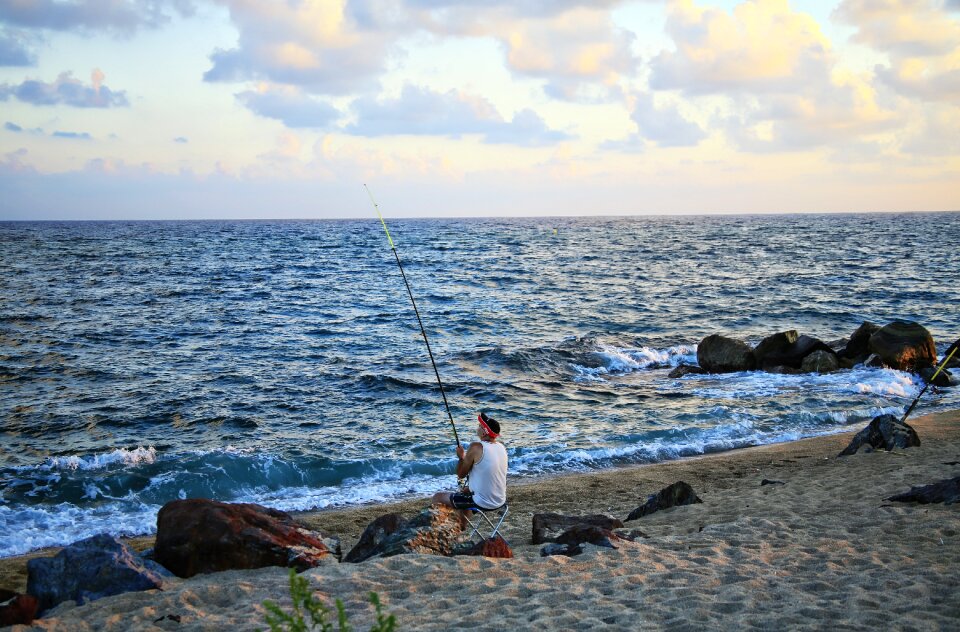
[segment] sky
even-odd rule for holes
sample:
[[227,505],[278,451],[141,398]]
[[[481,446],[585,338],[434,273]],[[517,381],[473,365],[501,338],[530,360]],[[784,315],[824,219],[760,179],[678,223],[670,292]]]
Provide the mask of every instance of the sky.
[[960,209],[960,0],[486,0],[1,0],[0,22],[0,219],[153,219],[370,217],[366,183],[386,216],[497,216],[936,211]]

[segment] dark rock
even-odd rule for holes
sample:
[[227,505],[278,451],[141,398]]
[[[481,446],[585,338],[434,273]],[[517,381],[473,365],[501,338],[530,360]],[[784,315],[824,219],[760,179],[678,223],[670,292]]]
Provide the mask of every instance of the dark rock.
[[585,516],[568,516],[552,513],[534,514],[532,521],[532,544],[541,544],[547,542],[557,542],[556,538],[564,532],[573,527],[582,525],[589,526],[595,526],[610,530],[623,527],[623,522],[616,518],[600,514]]
[[581,524],[572,527],[565,531],[556,538],[556,543],[563,544],[570,546],[577,546],[586,543],[608,548],[617,548],[617,546],[613,543],[620,539],[612,530],[592,525],[585,525]]
[[801,371],[805,373],[830,373],[839,370],[839,362],[837,356],[833,353],[822,350],[817,350],[805,357],[801,364]]
[[691,486],[683,481],[679,481],[648,497],[644,504],[631,512],[626,521],[631,521],[663,509],[691,504],[702,503],[701,499],[697,496]]
[[549,543],[541,548],[540,555],[544,557],[556,555],[561,555],[570,557],[582,554],[585,548],[581,545],[570,545],[553,543]]
[[920,440],[915,430],[908,424],[902,422],[896,417],[892,415],[882,415],[873,419],[868,426],[855,435],[850,444],[838,456],[845,456],[855,454],[863,448],[866,453],[876,449],[891,450],[895,448],[906,448],[920,445]]
[[780,374],[795,375],[800,374],[804,371],[798,368],[794,368],[786,366],[781,366],[770,366],[765,369],[766,372],[774,374]]
[[816,351],[823,351],[831,355],[835,355],[834,351],[825,343],[815,338],[805,335],[797,335],[796,331],[791,330],[772,335],[764,339],[753,352],[757,368],[767,371],[775,367],[789,367],[793,369],[801,369],[803,359]]
[[675,368],[668,374],[668,378],[674,379],[681,378],[687,375],[694,374],[705,374],[706,370],[698,366],[686,365],[680,365]]
[[357,563],[365,560],[375,555],[378,548],[382,546],[386,539],[394,534],[407,522],[400,513],[390,513],[377,518],[366,527],[358,542],[349,552],[342,561],[350,563]]
[[897,320],[881,328],[872,335],[869,340],[869,351],[878,355],[884,364],[891,368],[905,371],[916,372],[925,367],[932,366],[936,361],[936,351],[933,339],[928,330],[914,322]]
[[770,485],[782,485],[786,484],[783,481],[767,479],[762,479],[760,484],[761,486]]
[[190,577],[200,573],[208,573],[234,569],[250,569],[271,566],[292,567],[300,571],[326,563],[338,561],[340,556],[340,540],[322,533],[309,530],[295,521],[289,514],[255,504],[234,504],[205,499],[188,499],[169,502],[158,513],[154,559],[180,577]]
[[886,500],[901,502],[914,502],[922,504],[937,503],[952,504],[960,501],[960,476],[955,478],[943,480],[929,485],[913,487],[907,492],[888,497]]
[[[411,519],[399,523],[391,532],[389,520],[379,527],[374,527],[375,521],[365,531],[383,528],[384,534],[377,544],[355,554],[351,551],[351,561],[359,562],[376,557],[387,557],[407,553],[428,554],[450,556],[460,549],[464,538],[459,512],[446,506],[434,505],[422,511]],[[377,541],[379,536],[371,538]]]
[[488,538],[475,543],[471,542],[455,548],[454,555],[480,556],[492,558],[513,558],[513,553],[507,542],[499,535],[492,538]]
[[27,566],[28,577],[27,592],[37,598],[40,615],[63,601],[75,601],[80,604],[117,594],[161,588],[165,578],[171,577],[170,573],[155,563],[143,559],[114,536],[99,534],[70,545],[51,558],[36,558],[28,561]]
[[0,588],[0,627],[16,625],[29,625],[36,618],[39,606],[37,598],[28,594],[20,594]]
[[842,359],[852,360],[854,364],[862,363],[869,354],[869,341],[871,336],[881,328],[877,325],[865,320],[860,326],[851,336],[844,349],[840,351],[838,355]]
[[876,354],[869,354],[863,361],[863,365],[867,367],[874,368],[883,368],[884,366],[883,360]]
[[960,385],[960,380],[947,369],[942,369],[936,376],[936,378],[933,377],[938,370],[933,366],[921,369],[919,373],[926,382],[938,387],[945,388]]
[[638,529],[618,529],[613,532],[621,539],[629,541],[635,541],[642,538],[645,539],[650,537],[648,534]]
[[699,366],[704,370],[711,373],[723,373],[753,370],[757,366],[751,348],[744,342],[717,334],[713,334],[703,339],[697,347],[697,358]]

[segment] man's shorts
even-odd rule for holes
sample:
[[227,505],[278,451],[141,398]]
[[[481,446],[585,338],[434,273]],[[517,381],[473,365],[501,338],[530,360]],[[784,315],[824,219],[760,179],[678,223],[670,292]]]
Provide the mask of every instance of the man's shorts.
[[451,494],[450,501],[453,507],[460,510],[474,509],[478,508],[473,498],[473,492],[458,492]]

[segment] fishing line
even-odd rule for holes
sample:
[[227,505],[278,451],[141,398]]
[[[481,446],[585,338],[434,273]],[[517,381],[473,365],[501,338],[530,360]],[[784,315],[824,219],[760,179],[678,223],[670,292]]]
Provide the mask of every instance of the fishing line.
[[440,376],[424,326],[411,289],[403,268],[396,248],[383,217],[376,203],[368,186],[363,184],[370,198],[370,200],[380,220],[395,258],[417,318],[420,328],[436,377],[456,443],[459,448],[460,445],[458,435],[448,403]]
[[907,418],[918,402],[920,398],[930,385],[949,362],[960,347],[960,338],[950,346],[945,354],[944,358],[940,363],[937,369],[930,379],[926,383],[923,388],[914,400],[901,419],[901,423],[905,423]]

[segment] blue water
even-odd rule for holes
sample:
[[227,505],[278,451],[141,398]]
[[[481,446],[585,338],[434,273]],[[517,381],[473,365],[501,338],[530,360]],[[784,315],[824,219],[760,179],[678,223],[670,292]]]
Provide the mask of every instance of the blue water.
[[[361,221],[0,223],[0,557],[72,541],[99,531],[133,534],[152,532],[158,507],[171,499],[196,496],[257,502],[287,510],[338,507],[431,493],[454,484],[451,430],[406,291],[378,220]],[[640,463],[849,430],[884,412],[901,412],[920,391],[919,377],[897,371],[863,368],[823,376],[753,373],[667,378],[672,366],[695,362],[697,341],[718,331],[756,343],[770,333],[792,328],[828,341],[847,336],[865,319],[882,325],[896,318],[916,320],[931,330],[941,353],[960,332],[960,213],[893,215],[389,220],[391,231],[418,301],[462,440],[472,438],[477,410],[486,409],[503,424],[513,475],[527,477]],[[960,407],[960,389],[928,391],[915,414]]]

